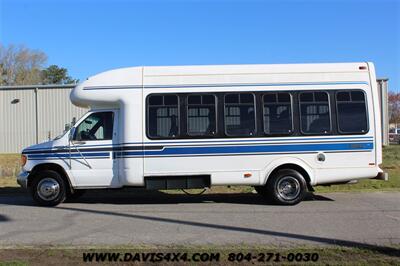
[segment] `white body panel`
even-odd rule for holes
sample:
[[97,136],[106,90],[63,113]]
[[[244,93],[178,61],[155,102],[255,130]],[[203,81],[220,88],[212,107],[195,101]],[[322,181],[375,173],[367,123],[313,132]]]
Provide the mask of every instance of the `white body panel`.
[[[340,182],[356,179],[375,177],[380,170],[378,166],[382,161],[379,104],[374,69],[372,63],[344,63],[340,64],[267,65],[198,66],[166,67],[140,67],[120,69],[106,72],[92,77],[77,86],[71,93],[71,101],[76,105],[91,108],[92,113],[106,108],[117,110],[113,140],[106,142],[94,142],[89,144],[100,149],[109,148],[109,158],[87,158],[93,169],[89,169],[80,158],[68,165],[65,161],[55,159],[51,162],[60,164],[70,176],[73,187],[105,187],[144,186],[145,176],[168,176],[211,175],[211,185],[260,185],[265,184],[270,173],[280,165],[291,164],[301,167],[307,173],[311,185]],[[365,94],[368,113],[369,132],[361,135],[342,135],[230,138],[186,139],[149,139],[146,134],[146,99],[150,94],[163,93],[246,92],[330,90],[338,91],[344,89],[362,90]],[[36,165],[47,161],[44,156],[41,160],[31,161],[24,167],[28,172]],[[63,137],[61,147],[68,147],[68,138]],[[325,155],[325,161],[321,162],[316,159],[319,154]],[[86,146],[77,146],[84,150]]]
[[[78,152],[75,152],[70,155],[70,171],[75,180],[76,187],[119,187],[120,182],[119,175],[118,160],[114,157],[112,152],[102,151],[93,153],[84,151],[96,147],[112,147],[114,143],[118,142],[118,110],[108,109],[101,111],[112,111],[114,114],[114,126],[113,139],[109,140],[99,140],[87,141],[82,144],[75,144],[72,140],[71,145],[72,150],[77,149]],[[95,154],[97,156],[89,157],[85,154]],[[91,111],[87,114],[90,115]]]

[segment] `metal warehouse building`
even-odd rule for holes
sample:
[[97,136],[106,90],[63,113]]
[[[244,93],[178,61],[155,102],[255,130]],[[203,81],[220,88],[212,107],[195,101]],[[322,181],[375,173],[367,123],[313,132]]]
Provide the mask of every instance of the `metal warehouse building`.
[[63,132],[66,124],[71,122],[73,117],[80,118],[87,110],[82,108],[78,108],[71,103],[69,97],[70,92],[75,85],[44,85],[40,86],[0,86],[0,153],[19,153],[23,148],[33,144],[42,142],[55,137]]
[[[0,153],[18,153],[25,147],[51,139],[57,136],[63,132],[66,124],[70,123],[74,117],[78,120],[87,110],[75,106],[70,102],[69,95],[74,85],[49,85],[35,86],[31,86],[0,86],[0,102],[1,106],[0,121]],[[380,91],[382,112],[383,136],[383,144],[388,145],[388,124],[387,83],[388,79],[378,79],[377,81]]]

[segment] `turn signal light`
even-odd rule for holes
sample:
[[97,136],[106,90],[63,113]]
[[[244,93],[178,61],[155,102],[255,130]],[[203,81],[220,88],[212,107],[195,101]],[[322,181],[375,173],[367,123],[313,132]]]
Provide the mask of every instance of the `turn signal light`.
[[27,160],[27,156],[22,154],[21,157],[21,166],[24,166],[26,164]]

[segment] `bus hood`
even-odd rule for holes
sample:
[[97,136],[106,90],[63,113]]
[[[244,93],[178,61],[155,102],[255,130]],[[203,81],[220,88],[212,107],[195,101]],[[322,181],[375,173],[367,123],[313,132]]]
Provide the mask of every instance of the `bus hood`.
[[51,150],[55,148],[62,148],[67,146],[67,142],[66,139],[68,136],[68,134],[64,134],[67,135],[62,137],[63,138],[48,141],[33,145],[30,146],[22,150],[22,154],[34,151]]

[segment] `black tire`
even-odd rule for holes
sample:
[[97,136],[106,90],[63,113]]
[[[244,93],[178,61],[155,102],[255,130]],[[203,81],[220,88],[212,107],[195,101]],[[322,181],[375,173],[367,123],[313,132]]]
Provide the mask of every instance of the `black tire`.
[[31,193],[34,200],[38,205],[43,206],[55,206],[61,203],[66,199],[67,192],[67,184],[58,172],[51,170],[44,170],[37,173],[34,178],[32,184],[31,188]]
[[290,169],[282,169],[279,170],[271,176],[269,178],[266,185],[261,190],[260,194],[265,196],[269,200],[276,204],[281,205],[295,205],[302,201],[306,195],[308,190],[306,181],[304,177],[298,172],[294,170]]

